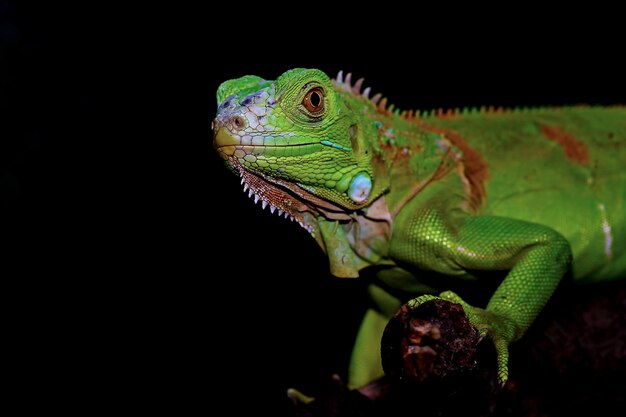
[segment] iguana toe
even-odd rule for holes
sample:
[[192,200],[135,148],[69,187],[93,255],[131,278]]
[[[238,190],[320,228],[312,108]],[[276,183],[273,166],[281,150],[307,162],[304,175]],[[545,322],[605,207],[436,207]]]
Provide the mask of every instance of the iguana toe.
[[304,394],[293,388],[289,388],[287,391],[287,396],[291,399],[293,403],[297,406],[301,404],[308,404],[312,403],[315,399],[314,397],[310,397]]

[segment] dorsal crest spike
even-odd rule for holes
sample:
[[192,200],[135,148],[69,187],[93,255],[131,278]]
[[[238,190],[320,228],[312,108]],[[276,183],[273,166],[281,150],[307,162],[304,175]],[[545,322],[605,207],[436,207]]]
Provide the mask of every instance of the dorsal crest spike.
[[461,112],[459,108],[449,108],[445,110],[441,109],[438,109],[437,113],[437,117],[443,119],[453,119],[459,116],[460,116]]
[[343,83],[343,70],[340,70],[337,75],[336,79],[337,83]]
[[351,83],[352,73],[348,73],[345,78],[345,80],[344,82],[349,89],[351,87]]
[[364,78],[359,78],[356,82],[352,88],[352,91],[356,94],[360,94],[361,90],[364,80]]
[[364,89],[363,94],[362,92],[363,97],[368,98],[369,98],[369,96],[371,92],[371,88],[369,87],[368,87]]
[[381,100],[382,96],[382,94],[380,93],[378,93],[374,95],[371,100],[373,103],[373,104],[377,105],[380,100]]
[[385,112],[386,110],[387,102],[387,98],[385,97],[384,96],[378,104],[378,110],[382,112]]

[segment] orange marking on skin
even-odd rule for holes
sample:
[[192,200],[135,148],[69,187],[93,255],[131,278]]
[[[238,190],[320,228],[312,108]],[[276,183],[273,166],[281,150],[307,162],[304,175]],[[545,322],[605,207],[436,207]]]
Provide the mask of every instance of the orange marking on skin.
[[565,152],[567,158],[577,163],[585,165],[589,163],[589,156],[587,147],[585,144],[563,129],[555,126],[541,125],[540,130],[541,134],[549,140],[553,141],[562,147]]
[[462,174],[469,184],[468,197],[470,208],[475,211],[481,206],[486,197],[485,183],[489,178],[488,166],[479,153],[468,144],[459,134],[454,131],[430,125],[418,119],[417,124],[425,130],[443,135],[448,140],[464,154],[461,161],[463,170]]

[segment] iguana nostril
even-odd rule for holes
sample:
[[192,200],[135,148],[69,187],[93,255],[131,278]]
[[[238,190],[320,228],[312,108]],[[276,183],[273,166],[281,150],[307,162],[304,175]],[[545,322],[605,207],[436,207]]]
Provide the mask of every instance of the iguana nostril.
[[244,119],[240,116],[234,116],[233,118],[232,116],[231,122],[234,127],[234,128],[239,130],[245,128],[245,123]]

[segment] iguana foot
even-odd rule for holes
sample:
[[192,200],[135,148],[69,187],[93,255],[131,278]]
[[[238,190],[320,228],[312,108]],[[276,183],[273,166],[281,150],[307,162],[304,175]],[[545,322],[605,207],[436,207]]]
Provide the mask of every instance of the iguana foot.
[[426,295],[410,300],[407,304],[413,310],[428,301],[439,299],[459,304],[463,307],[464,312],[472,326],[478,330],[480,339],[487,337],[492,340],[496,350],[498,381],[503,387],[508,378],[508,346],[515,337],[515,329],[512,323],[506,318],[496,313],[480,308],[471,306],[455,293],[450,291],[446,291],[441,293],[439,297],[430,295]]

